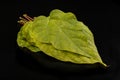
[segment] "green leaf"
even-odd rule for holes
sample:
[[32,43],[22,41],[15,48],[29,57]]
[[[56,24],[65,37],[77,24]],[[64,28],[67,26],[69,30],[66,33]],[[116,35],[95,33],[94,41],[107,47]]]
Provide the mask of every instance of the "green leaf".
[[65,13],[63,11],[56,9],[54,11],[53,9],[48,17],[44,16],[39,16],[35,18],[32,22],[30,21],[24,24],[24,26],[23,26],[18,34],[17,42],[20,47],[25,47],[29,49],[34,52],[41,51],[42,51],[46,54],[55,58],[62,61],[75,63],[80,64],[89,64],[100,63],[105,66],[107,65],[103,63],[99,55],[96,47],[94,42],[94,38],[92,33],[86,25],[85,26],[83,22],[77,20],[76,16],[72,13],[71,12]]
[[40,49],[34,45],[36,44],[34,43],[32,38],[31,37],[29,33],[30,30],[29,30],[33,22],[27,22],[20,30],[20,32],[19,30],[17,37],[18,35],[17,40],[18,46],[23,47],[25,47],[34,52],[36,52],[40,51]]

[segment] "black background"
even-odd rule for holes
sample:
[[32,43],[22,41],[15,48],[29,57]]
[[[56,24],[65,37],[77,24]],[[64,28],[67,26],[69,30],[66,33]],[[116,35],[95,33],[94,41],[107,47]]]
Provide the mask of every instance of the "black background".
[[[0,14],[1,12],[0,18],[1,16],[0,36],[0,78],[3,79],[8,79],[25,80],[23,79],[30,80],[65,80],[93,80],[119,80],[120,78],[120,61],[120,38],[119,34],[120,34],[119,28],[120,26],[119,22],[120,18],[120,6],[118,2],[114,1],[115,2],[109,1],[91,1],[71,0],[22,0],[18,0],[18,1],[11,3],[13,2],[2,2],[0,7],[1,11]],[[48,16],[50,11],[54,9],[59,9],[65,12],[72,12],[76,15],[77,19],[84,22],[89,28],[93,33],[95,38],[95,42],[98,49],[100,55],[104,62],[111,66],[105,72],[95,71],[97,72],[91,71],[89,71],[84,74],[74,73],[70,75],[71,74],[66,74],[64,75],[61,73],[50,71],[44,68],[41,68],[38,64],[31,56],[27,55],[23,55],[23,52],[20,50],[18,50],[16,42],[17,34],[20,28],[20,26],[17,22],[19,16],[22,16],[22,14],[26,13],[30,16],[33,17],[37,16],[42,15]]]

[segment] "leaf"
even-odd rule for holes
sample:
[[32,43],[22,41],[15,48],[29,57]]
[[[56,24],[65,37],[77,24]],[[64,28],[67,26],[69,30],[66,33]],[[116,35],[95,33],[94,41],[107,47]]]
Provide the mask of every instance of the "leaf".
[[35,46],[34,42],[31,41],[33,41],[30,35],[29,34],[29,30],[31,26],[32,22],[29,22],[25,24],[18,33],[17,37],[18,35],[17,40],[17,42],[20,47],[25,47],[34,52],[37,52],[41,50],[39,48]]
[[26,47],[32,51],[35,52],[39,51],[43,51],[44,53],[57,59],[62,61],[75,63],[80,64],[89,64],[100,63],[105,66],[107,65],[103,63],[99,55],[96,47],[94,42],[94,38],[92,33],[86,25],[85,26],[83,22],[77,20],[76,16],[72,13],[71,12],[65,13],[63,11],[56,9],[54,11],[53,9],[48,17],[44,16],[40,16],[36,17],[31,23],[30,21],[26,23],[25,24],[18,34],[18,40],[17,38],[18,44],[18,45],[22,47]]

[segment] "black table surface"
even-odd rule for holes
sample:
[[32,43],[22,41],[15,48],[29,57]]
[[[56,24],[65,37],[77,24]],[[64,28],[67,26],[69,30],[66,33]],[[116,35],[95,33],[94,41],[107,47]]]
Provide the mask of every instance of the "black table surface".
[[[25,80],[23,79],[30,80],[120,80],[120,52],[120,33],[119,29],[120,25],[119,23],[120,17],[120,6],[118,2],[112,2],[108,1],[108,2],[97,1],[97,0],[94,2],[88,1],[74,0],[26,0],[18,0],[17,2],[11,3],[4,2],[4,4],[0,6],[1,12],[1,22],[0,24],[2,24],[0,27],[0,44],[1,42],[0,51],[0,80],[4,79],[8,79]],[[64,73],[63,69],[63,73],[55,70],[51,70],[43,67],[30,55],[26,54],[19,49],[16,42],[17,34],[20,29],[20,25],[16,22],[19,20],[19,16],[21,16],[25,13],[32,17],[43,15],[48,16],[50,11],[54,9],[59,9],[65,12],[73,12],[76,16],[78,20],[84,22],[94,34],[95,43],[102,59],[109,66],[106,70],[96,69],[81,71],[83,72]]]

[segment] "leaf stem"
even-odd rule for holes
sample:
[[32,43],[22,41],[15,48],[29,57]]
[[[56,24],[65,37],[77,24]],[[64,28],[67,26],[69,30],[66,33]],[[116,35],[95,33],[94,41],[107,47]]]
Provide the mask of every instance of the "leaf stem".
[[33,21],[33,18],[32,18],[26,14],[23,14],[23,17],[19,17],[20,20],[17,22],[23,25],[27,22],[29,21]]
[[23,14],[24,17],[29,21],[33,21],[33,18],[32,18],[26,14]]

